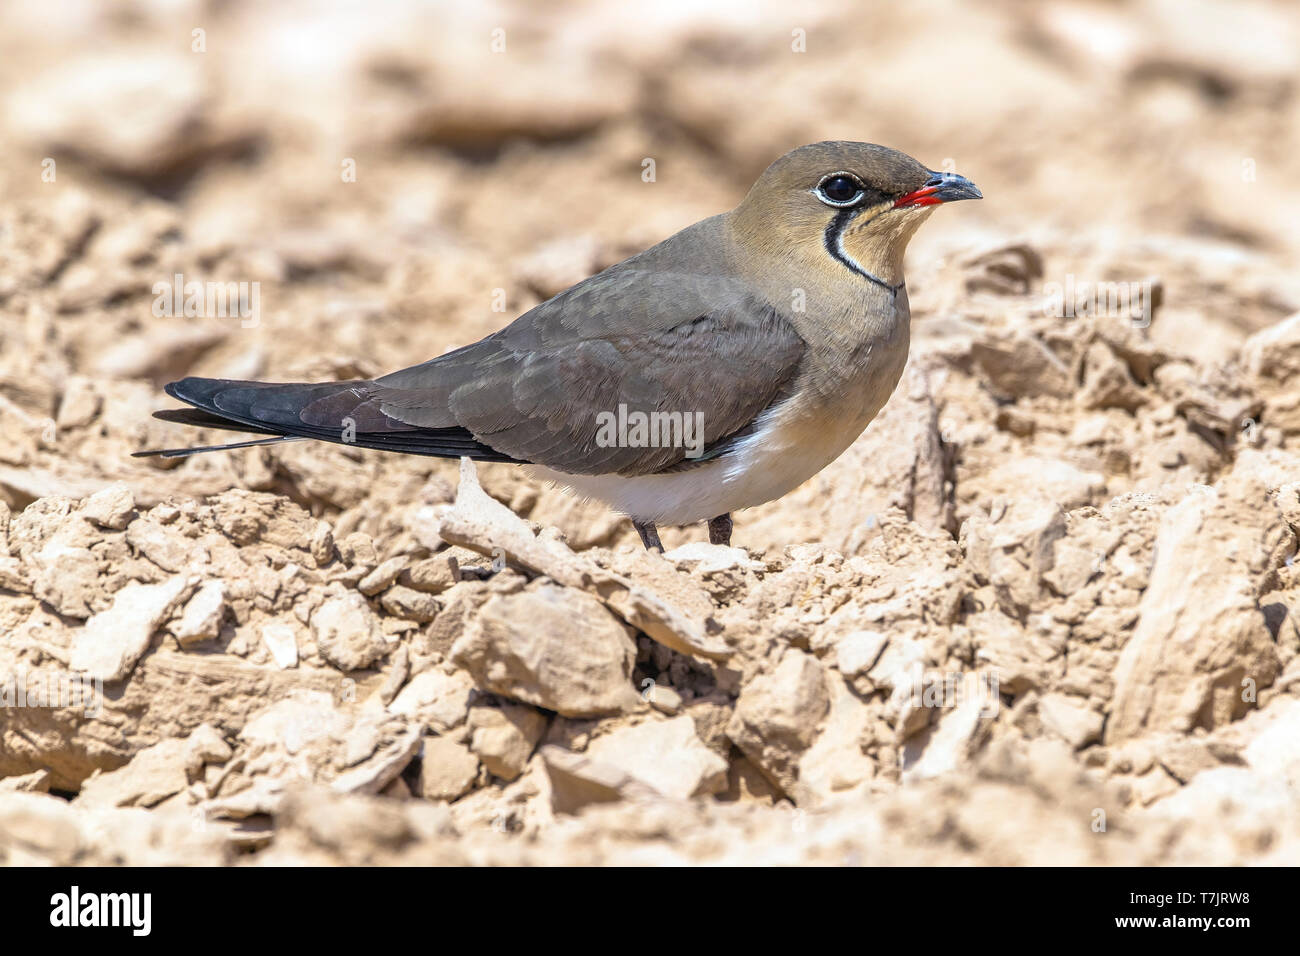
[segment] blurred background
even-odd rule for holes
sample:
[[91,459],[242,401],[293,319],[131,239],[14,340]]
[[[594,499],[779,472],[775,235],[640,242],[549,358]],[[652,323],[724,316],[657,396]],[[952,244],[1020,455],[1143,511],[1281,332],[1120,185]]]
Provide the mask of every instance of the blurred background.
[[[253,862],[272,862],[666,862],[1293,863],[1300,858],[1300,565],[1300,456],[1300,6],[1292,0],[1003,0],[458,3],[211,0],[45,0],[0,5],[0,679],[17,668],[81,671],[78,654],[115,654],[103,718],[29,704],[0,719],[0,862]],[[986,198],[936,212],[908,250],[912,364],[884,411],[842,457],[783,499],[736,515],[738,553],[662,559],[643,553],[627,520],[496,464],[479,469],[484,489],[528,520],[725,635],[738,654],[716,667],[638,635],[635,665],[622,627],[581,587],[529,586],[554,606],[498,600],[522,582],[441,538],[459,464],[306,442],[168,460],[130,458],[132,451],[230,439],[152,420],[166,382],[187,375],[316,381],[383,374],[479,339],[563,288],[741,199],[763,168],[792,147],[828,138],[879,142],[975,180]],[[672,690],[625,715],[502,691],[468,660],[535,659],[576,687]],[[999,678],[1000,717],[902,696],[923,664],[933,676]],[[640,804],[638,773],[680,764],[691,803]],[[249,314],[188,314],[171,289],[242,291]],[[1068,292],[1106,282],[1145,298],[1140,323],[1126,298],[1084,317]],[[605,800],[614,766],[623,798],[570,819],[569,791]],[[498,630],[522,649],[457,654]],[[700,526],[661,530],[667,547],[705,540]],[[600,637],[626,670],[585,659]],[[77,794],[72,807],[3,789]],[[316,787],[281,803],[311,769]],[[82,815],[131,805],[130,818]]]
[[[1300,309],[1300,283],[1293,268],[1300,241],[1299,11],[1293,3],[1162,0],[1026,2],[599,3],[251,2],[208,0],[48,0],[0,7],[0,346],[0,421],[9,437],[0,453],[0,492],[14,506],[47,492],[77,494],[125,476],[147,501],[169,491],[293,485],[296,496],[343,510],[359,500],[351,464],[323,478],[313,451],[291,449],[196,459],[159,485],[158,468],[124,457],[143,445],[184,443],[186,431],[147,420],[163,382],[185,374],[294,379],[380,374],[474,340],[573,282],[738,201],[765,165],[794,146],[831,137],[879,142],[973,178],[987,197],[922,229],[908,256],[917,337],[942,326],[972,256],[1011,246],[1011,263],[994,261],[991,282],[1030,299],[1069,276],[1117,280],[1160,279],[1163,305],[1152,339],[1206,361],[1221,357],[1256,330]],[[189,280],[259,284],[258,322],[154,314],[155,286],[179,273]]]

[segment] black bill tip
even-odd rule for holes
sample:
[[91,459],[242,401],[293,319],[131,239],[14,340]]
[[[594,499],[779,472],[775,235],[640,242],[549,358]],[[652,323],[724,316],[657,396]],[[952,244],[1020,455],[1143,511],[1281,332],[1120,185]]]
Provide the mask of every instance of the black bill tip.
[[894,208],[909,208],[929,206],[966,199],[982,199],[982,193],[972,181],[955,173],[933,172],[925,185],[918,189],[901,196],[894,202]]

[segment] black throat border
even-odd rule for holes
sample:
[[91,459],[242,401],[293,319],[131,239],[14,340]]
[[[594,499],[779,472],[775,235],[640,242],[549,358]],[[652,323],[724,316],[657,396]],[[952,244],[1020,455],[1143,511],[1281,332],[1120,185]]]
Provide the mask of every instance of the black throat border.
[[895,297],[905,282],[892,285],[865,270],[842,253],[840,247],[841,234],[859,213],[861,208],[850,207],[841,210],[829,223],[824,233],[823,240],[825,249],[836,260],[856,274],[884,289]]

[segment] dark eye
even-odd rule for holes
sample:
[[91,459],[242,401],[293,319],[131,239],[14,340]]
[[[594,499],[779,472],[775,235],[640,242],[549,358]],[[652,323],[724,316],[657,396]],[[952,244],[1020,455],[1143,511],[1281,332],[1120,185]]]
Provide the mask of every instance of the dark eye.
[[842,206],[850,204],[860,198],[864,190],[862,184],[855,178],[845,173],[835,173],[821,181],[817,189],[817,193],[822,200],[832,205]]

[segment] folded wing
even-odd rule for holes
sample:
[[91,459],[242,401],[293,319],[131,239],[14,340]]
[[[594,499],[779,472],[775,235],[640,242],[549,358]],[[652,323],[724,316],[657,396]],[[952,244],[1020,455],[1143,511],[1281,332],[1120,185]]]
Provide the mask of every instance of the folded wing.
[[669,271],[635,257],[535,307],[506,328],[474,344],[377,380],[310,384],[281,384],[190,378],[169,385],[166,392],[200,411],[159,413],[161,417],[212,427],[230,427],[262,434],[304,437],[414,454],[536,463],[569,474],[651,474],[686,464],[686,447],[609,443],[601,429],[608,416],[661,413],[699,416],[704,447],[715,451],[748,428],[763,411],[784,397],[803,357],[804,344],[788,319],[732,277],[699,271]]

